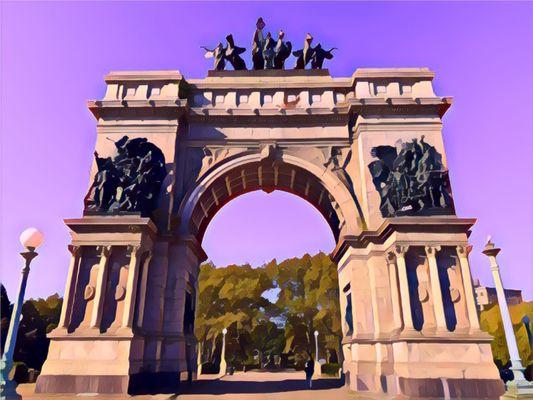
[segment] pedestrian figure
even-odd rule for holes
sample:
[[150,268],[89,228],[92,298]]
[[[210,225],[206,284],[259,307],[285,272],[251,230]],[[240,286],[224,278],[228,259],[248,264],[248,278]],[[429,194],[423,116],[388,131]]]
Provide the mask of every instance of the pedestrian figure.
[[306,376],[306,382],[309,389],[313,388],[312,387],[312,377],[314,373],[314,361],[312,357],[313,356],[309,356],[304,369]]

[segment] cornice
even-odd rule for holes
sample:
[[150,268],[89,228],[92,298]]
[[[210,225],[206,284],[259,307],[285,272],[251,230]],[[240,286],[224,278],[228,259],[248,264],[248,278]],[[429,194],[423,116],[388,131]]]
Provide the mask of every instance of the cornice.
[[459,218],[450,214],[449,216],[437,216],[403,217],[390,218],[386,219],[376,231],[367,230],[358,235],[347,235],[340,238],[335,248],[331,254],[332,259],[338,263],[349,247],[358,248],[365,248],[370,244],[384,244],[387,239],[395,232],[426,233],[463,233],[468,236],[472,227],[477,220],[473,218]]
[[82,218],[70,219],[65,219],[64,222],[73,232],[78,233],[116,232],[133,232],[135,233],[146,232],[152,235],[157,234],[157,227],[151,219],[146,217],[141,217],[137,214],[110,215],[98,214],[94,214],[92,215],[86,215]]
[[180,81],[185,79],[179,70],[153,70],[151,71],[112,71],[104,77],[105,83],[113,83],[123,81]]
[[[253,116],[273,118],[295,115],[305,117],[314,115],[325,116],[355,113],[366,115],[437,115],[442,117],[452,102],[452,98],[434,96],[431,83],[425,84],[411,93],[400,92],[398,88],[403,85],[411,86],[418,82],[431,81],[435,74],[427,68],[362,68],[355,71],[351,78],[332,78],[327,70],[209,71],[207,78],[186,80],[178,71],[113,71],[104,78],[108,86],[104,100],[89,100],[88,107],[96,118],[123,116],[128,111],[132,117],[157,116],[166,117],[173,114],[186,114],[191,118],[227,118]],[[266,106],[259,102],[258,92],[270,90],[277,92],[284,91],[284,96],[299,94],[296,89],[303,89],[311,92],[303,95],[302,102],[294,108]],[[254,93],[254,100],[248,107],[238,104],[234,98],[236,91]],[[312,97],[312,90],[318,88],[328,91],[324,103],[311,104],[307,97]],[[231,100],[218,104],[212,103],[211,97],[225,92]],[[195,99],[196,95],[206,95],[207,105],[199,105]],[[375,93],[373,87],[386,87],[384,92]]]
[[435,77],[435,73],[425,66],[421,68],[358,68],[351,77],[355,80],[359,80],[371,78],[374,79],[379,78],[386,79],[409,78],[411,79],[416,78],[423,80],[431,80]]

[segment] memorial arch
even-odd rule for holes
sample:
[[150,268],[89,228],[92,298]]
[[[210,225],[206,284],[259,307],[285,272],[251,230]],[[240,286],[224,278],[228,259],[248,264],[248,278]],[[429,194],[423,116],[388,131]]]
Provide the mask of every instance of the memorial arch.
[[199,264],[207,257],[200,246],[205,228],[218,209],[235,197],[252,190],[284,190],[300,196],[316,207],[329,223],[337,243],[332,257],[338,264],[343,331],[343,370],[351,390],[421,397],[499,397],[504,388],[492,359],[489,336],[480,330],[468,259],[468,236],[475,219],[456,217],[442,136],[442,118],[452,99],[435,95],[432,84],[434,73],[424,68],[401,69],[357,69],[350,78],[332,78],[326,69],[302,70],[210,71],[205,79],[186,79],[177,71],[112,72],[105,78],[107,89],[103,99],[87,102],[97,122],[96,156],[83,218],[65,220],[72,233],[71,257],[60,324],[51,334],[50,350],[35,390],[42,392],[99,392],[116,393],[173,392],[196,366],[196,344],[191,327]]

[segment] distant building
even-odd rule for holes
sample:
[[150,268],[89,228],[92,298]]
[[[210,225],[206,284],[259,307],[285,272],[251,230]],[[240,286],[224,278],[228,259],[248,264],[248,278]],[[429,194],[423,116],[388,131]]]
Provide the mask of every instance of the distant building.
[[[486,308],[494,304],[498,304],[496,289],[493,287],[489,287],[481,286],[479,280],[475,278],[474,283],[477,304],[480,311],[482,311]],[[510,289],[505,289],[505,294],[506,300],[508,305],[515,305],[519,304],[523,302],[522,294],[522,290]]]

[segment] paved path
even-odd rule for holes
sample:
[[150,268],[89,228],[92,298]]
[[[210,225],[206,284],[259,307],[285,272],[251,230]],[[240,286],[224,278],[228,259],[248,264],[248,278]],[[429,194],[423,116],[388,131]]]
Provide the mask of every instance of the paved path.
[[313,381],[313,390],[308,390],[305,385],[304,373],[292,371],[274,372],[257,372],[253,371],[245,373],[239,372],[231,376],[226,376],[220,379],[213,375],[202,375],[200,379],[194,382],[188,387],[184,385],[182,394],[176,395],[157,395],[131,396],[86,394],[70,395],[58,394],[45,396],[33,393],[34,385],[19,385],[18,391],[22,396],[24,400],[67,400],[71,399],[78,400],[86,399],[91,400],[120,400],[124,399],[141,400],[285,400],[316,400],[320,399],[337,400],[369,399],[349,392],[337,378],[321,378]]
[[203,377],[192,385],[186,392],[174,398],[180,400],[246,400],[250,399],[257,400],[297,400],[301,399],[310,400],[318,399],[337,400],[347,400],[354,397],[349,395],[347,390],[338,379],[319,379],[314,381],[312,390],[307,389],[305,383],[305,376],[303,372],[251,372],[244,373],[241,372],[215,380]]

